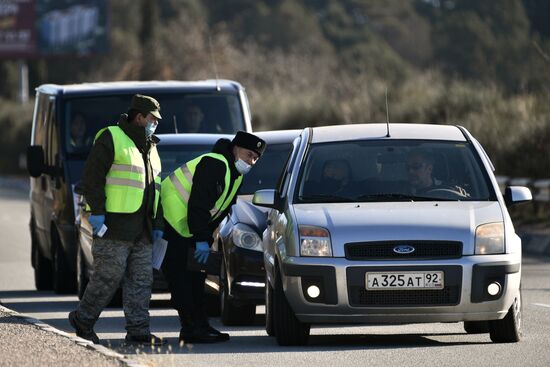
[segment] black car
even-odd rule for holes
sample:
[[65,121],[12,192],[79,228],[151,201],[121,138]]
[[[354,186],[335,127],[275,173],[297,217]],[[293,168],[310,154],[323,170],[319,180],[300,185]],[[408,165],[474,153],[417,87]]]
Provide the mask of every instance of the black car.
[[[153,96],[160,102],[163,119],[157,129],[157,133],[186,132],[188,112],[200,111],[200,133],[233,134],[240,130],[251,131],[250,113],[244,89],[239,83],[225,80],[189,82],[178,81],[154,82],[114,82],[65,85],[46,84],[36,88],[36,99],[32,126],[31,143],[27,151],[27,165],[30,176],[30,213],[31,261],[34,271],[36,289],[41,290],[53,289],[56,293],[70,293],[76,290],[77,246],[78,235],[77,228],[78,205],[73,190],[81,175],[85,160],[98,130],[117,121],[120,114],[126,111],[134,94],[139,93]],[[198,119],[193,119],[195,125]]]
[[255,206],[250,202],[255,191],[269,188],[274,189],[292,149],[294,139],[299,136],[301,130],[285,130],[255,133],[267,142],[266,151],[258,162],[244,178],[240,193],[236,203],[232,208],[231,213],[220,225],[215,236],[214,247],[223,252],[223,258],[219,277],[209,276],[209,281],[216,283],[219,290],[220,309],[222,322],[226,325],[236,325],[252,323],[254,321],[256,305],[265,303],[265,275],[262,244],[262,233],[266,228],[267,212],[266,208]]

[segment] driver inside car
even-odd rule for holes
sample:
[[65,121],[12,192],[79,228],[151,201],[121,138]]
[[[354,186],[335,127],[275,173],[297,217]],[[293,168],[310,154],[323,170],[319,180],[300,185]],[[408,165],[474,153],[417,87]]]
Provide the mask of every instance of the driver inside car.
[[451,185],[447,185],[433,176],[434,161],[431,156],[427,152],[420,150],[414,150],[408,155],[406,165],[412,195],[420,195],[429,194],[435,190],[451,190],[462,196],[468,196],[467,192],[462,187]]

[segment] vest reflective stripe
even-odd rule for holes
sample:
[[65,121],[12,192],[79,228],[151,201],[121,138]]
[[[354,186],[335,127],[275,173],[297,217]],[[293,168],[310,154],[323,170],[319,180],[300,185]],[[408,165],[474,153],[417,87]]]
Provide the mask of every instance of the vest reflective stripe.
[[[124,132],[119,126],[112,126],[101,130],[96,135],[96,140],[107,128],[113,137],[114,157],[113,163],[107,173],[105,189],[106,201],[105,206],[107,212],[118,213],[133,213],[140,209],[143,202],[144,191],[146,186],[146,170],[144,161],[141,153],[134,143]],[[153,207],[154,216],[156,216],[160,195],[160,186],[161,180],[159,175],[161,170],[161,163],[155,145],[150,150],[150,161],[154,178],[155,197]]]
[[[210,157],[224,162],[226,169],[224,190],[219,197],[213,208],[210,209],[211,221],[216,219],[230,204],[242,182],[242,174],[231,184],[231,177],[229,165],[226,159],[223,155],[215,153],[207,153],[196,158],[184,164],[162,181],[161,197],[165,220],[182,236],[188,238],[194,236],[189,230],[188,221],[188,203],[190,195],[192,191],[193,178],[196,167],[204,157]],[[228,191],[230,186],[232,186],[231,192]]]

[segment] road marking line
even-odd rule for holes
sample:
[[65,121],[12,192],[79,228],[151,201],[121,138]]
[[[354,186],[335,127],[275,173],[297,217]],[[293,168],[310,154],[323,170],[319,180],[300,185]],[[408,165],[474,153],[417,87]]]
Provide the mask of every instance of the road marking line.
[[546,304],[538,303],[532,303],[532,305],[543,307],[550,308],[550,305]]

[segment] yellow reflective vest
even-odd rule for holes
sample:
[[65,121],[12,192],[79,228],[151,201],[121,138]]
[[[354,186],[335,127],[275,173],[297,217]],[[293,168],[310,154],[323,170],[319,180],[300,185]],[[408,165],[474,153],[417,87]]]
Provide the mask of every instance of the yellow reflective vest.
[[231,183],[231,174],[228,161],[222,154],[214,153],[207,153],[185,163],[162,181],[161,195],[164,217],[169,224],[182,236],[188,238],[193,236],[189,229],[188,220],[188,203],[193,184],[193,177],[197,166],[204,157],[209,157],[220,160],[224,163],[226,168],[225,181],[225,188],[215,203],[214,207],[210,209],[211,221],[216,220],[230,204],[235,196],[242,182],[242,174],[234,182],[230,193],[229,190]]
[[[111,126],[100,130],[96,135],[94,142],[105,130],[109,130],[113,138],[114,154],[114,159],[106,178],[105,192],[106,198],[106,211],[114,213],[134,213],[141,207],[143,200],[146,183],[146,170],[144,161],[141,153],[131,138],[127,136],[121,128],[117,126]],[[160,197],[160,190],[161,180],[160,176],[161,168],[161,162],[156,147],[152,146],[150,152],[150,161],[153,173],[155,184],[155,196],[153,209],[155,218]]]

